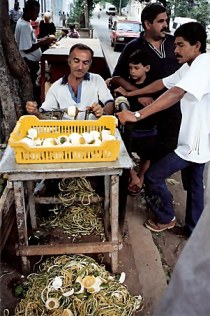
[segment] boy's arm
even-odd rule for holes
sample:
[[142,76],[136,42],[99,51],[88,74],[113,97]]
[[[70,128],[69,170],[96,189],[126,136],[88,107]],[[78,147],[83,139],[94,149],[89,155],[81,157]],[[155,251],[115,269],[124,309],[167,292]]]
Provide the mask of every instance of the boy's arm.
[[113,76],[115,77],[112,77],[109,83],[115,87],[120,87],[120,86],[124,88],[124,89],[128,91],[132,91],[136,89],[136,86],[131,83],[122,77],[118,76]]
[[139,96],[144,95],[150,94],[163,90],[165,87],[163,83],[162,79],[158,79],[160,80],[157,80],[143,88],[135,90],[129,91],[131,92],[126,92],[124,88],[120,87],[114,91],[118,92],[127,97]]

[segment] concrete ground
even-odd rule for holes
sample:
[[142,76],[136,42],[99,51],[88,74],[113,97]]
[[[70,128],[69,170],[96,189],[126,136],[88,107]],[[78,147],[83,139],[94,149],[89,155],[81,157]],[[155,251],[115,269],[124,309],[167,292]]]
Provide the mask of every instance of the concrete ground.
[[[136,271],[141,287],[145,305],[142,315],[152,315],[156,307],[159,302],[164,290],[165,290],[174,266],[182,249],[186,242],[186,238],[176,235],[170,231],[159,233],[152,233],[144,227],[144,222],[149,216],[144,199],[140,196],[136,197],[128,197],[126,217],[126,221],[130,243],[132,249]],[[184,217],[185,197],[185,193],[183,190],[179,172],[173,176],[172,179],[168,179],[168,185],[174,197],[174,204],[178,222],[183,224]]]

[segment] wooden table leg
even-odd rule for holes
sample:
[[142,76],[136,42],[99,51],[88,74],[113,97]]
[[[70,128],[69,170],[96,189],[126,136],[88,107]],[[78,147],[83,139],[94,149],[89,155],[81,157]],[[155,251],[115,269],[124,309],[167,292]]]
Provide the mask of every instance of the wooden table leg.
[[32,181],[26,181],[27,188],[28,194],[28,198],[29,210],[31,222],[32,229],[36,229],[37,227],[36,213],[35,206],[34,189],[34,182]]
[[[119,241],[119,224],[118,220],[119,214],[119,176],[114,174],[111,178],[110,198],[110,208],[111,228],[111,241],[116,242],[118,245]],[[112,271],[113,273],[117,272],[118,268],[118,253],[119,249],[115,250],[117,251],[111,253],[111,263]]]
[[104,196],[105,196],[104,203],[104,212],[105,210],[104,217],[104,225],[106,237],[109,241],[110,239],[110,229],[109,231],[110,225],[110,214],[109,210],[110,206],[110,176],[104,176],[104,191],[105,189]]
[[[19,246],[28,246],[28,241],[27,222],[27,218],[25,205],[24,190],[23,182],[21,181],[15,181],[14,184],[14,196],[16,211],[16,216],[17,226],[19,241]],[[21,256],[22,266],[22,273],[28,273],[30,268],[30,263],[26,256]]]

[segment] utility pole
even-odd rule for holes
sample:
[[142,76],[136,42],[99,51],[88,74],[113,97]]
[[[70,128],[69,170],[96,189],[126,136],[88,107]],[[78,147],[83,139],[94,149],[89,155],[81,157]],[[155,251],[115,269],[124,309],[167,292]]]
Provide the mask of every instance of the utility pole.
[[119,14],[121,17],[121,0],[119,0]]

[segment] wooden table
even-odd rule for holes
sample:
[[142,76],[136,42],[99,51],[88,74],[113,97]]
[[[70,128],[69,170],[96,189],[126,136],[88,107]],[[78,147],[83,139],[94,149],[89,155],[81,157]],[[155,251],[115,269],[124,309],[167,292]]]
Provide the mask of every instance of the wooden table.
[[[17,255],[21,255],[22,269],[23,273],[28,273],[30,266],[28,256],[41,255],[55,255],[75,253],[110,253],[111,257],[111,263],[112,271],[116,272],[118,268],[118,253],[120,244],[119,237],[119,225],[118,220],[119,214],[118,210],[119,202],[119,177],[122,173],[124,169],[132,168],[132,162],[122,141],[121,146],[119,159],[113,162],[81,163],[74,163],[34,164],[16,164],[13,150],[8,146],[0,163],[0,172],[8,179],[8,183],[13,187],[16,211],[16,218],[18,234],[19,239],[18,244]],[[102,242],[60,244],[29,246],[28,241],[27,213],[26,200],[29,207],[29,211],[32,229],[37,229],[34,190],[34,181],[45,179],[54,179],[76,177],[82,177],[84,176],[104,176],[105,186],[105,195],[104,204],[105,212],[110,220],[111,231],[109,240]]]
[[43,102],[45,98],[45,62],[47,61],[51,66],[51,74],[50,83],[52,83],[60,78],[64,75],[69,73],[69,68],[67,60],[69,55],[70,48],[75,44],[81,43],[86,45],[90,47],[94,52],[93,61],[90,68],[90,72],[96,73],[101,75],[105,80],[110,76],[110,72],[99,40],[97,39],[80,38],[78,39],[68,38],[60,41],[59,40],[60,46],[56,46],[47,50],[42,54],[41,63],[41,101]]

